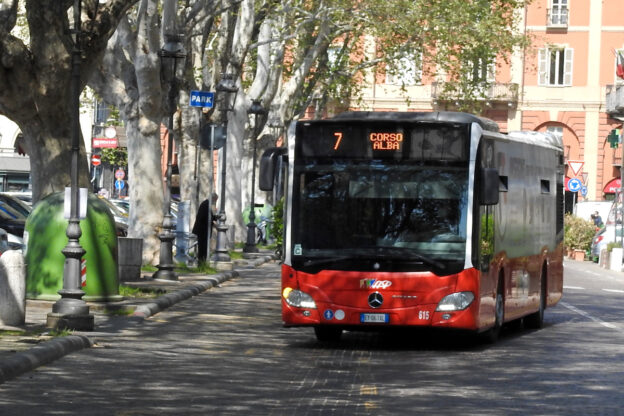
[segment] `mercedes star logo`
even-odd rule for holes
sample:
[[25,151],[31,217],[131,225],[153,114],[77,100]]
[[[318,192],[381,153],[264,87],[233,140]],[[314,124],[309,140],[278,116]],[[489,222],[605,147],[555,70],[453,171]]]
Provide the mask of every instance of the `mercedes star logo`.
[[383,303],[383,296],[378,292],[374,292],[369,295],[368,300],[368,304],[373,308],[379,308]]

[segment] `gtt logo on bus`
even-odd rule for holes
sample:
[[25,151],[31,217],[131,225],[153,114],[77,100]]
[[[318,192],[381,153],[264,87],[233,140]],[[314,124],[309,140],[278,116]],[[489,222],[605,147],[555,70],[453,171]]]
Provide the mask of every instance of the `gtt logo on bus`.
[[366,279],[361,279],[360,282],[360,288],[375,289],[385,289],[391,286],[392,282],[388,280]]

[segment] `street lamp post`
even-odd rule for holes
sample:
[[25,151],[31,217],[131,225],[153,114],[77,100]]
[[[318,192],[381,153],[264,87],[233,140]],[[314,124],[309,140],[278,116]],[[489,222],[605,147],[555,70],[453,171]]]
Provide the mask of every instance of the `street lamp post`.
[[[84,292],[81,288],[81,259],[86,252],[79,243],[82,232],[80,226],[79,210],[80,204],[80,191],[78,183],[78,168],[80,153],[80,136],[79,109],[81,58],[81,0],[74,0],[73,11],[74,22],[73,37],[71,84],[70,90],[71,100],[72,122],[70,178],[70,215],[66,232],[68,243],[62,251],[65,257],[63,273],[63,288],[58,292],[62,297],[52,306],[52,312],[47,315],[47,327],[59,329],[86,330],[94,330],[94,315],[89,313],[89,307],[83,299]],[[95,14],[99,2],[95,2]]]
[[173,121],[175,112],[177,107],[176,100],[179,92],[179,88],[177,76],[178,64],[183,64],[186,54],[182,42],[181,35],[165,34],[165,43],[163,47],[159,52],[161,60],[161,73],[164,81],[169,84],[168,101],[169,116],[168,125],[167,158],[166,180],[165,195],[163,206],[163,219],[162,230],[159,236],[161,242],[160,249],[160,259],[158,267],[158,271],[154,273],[153,278],[167,280],[178,280],[177,274],[173,270],[175,266],[173,263],[173,242],[175,238],[174,230],[175,226],[171,212],[171,186],[172,164],[172,153],[174,137],[174,125]]
[[227,230],[225,209],[226,195],[226,174],[227,152],[228,113],[233,111],[238,90],[233,77],[231,74],[223,74],[216,88],[217,93],[222,101],[222,109],[225,113],[225,127],[224,129],[226,137],[222,152],[221,188],[220,205],[219,211],[217,217],[217,239],[215,252],[211,259],[216,262],[227,262],[231,261],[227,247]]
[[256,246],[256,234],[255,211],[255,175],[257,154],[257,143],[259,131],[259,116],[266,114],[266,110],[262,106],[260,100],[253,100],[248,112],[250,114],[254,114],[254,133],[252,139],[253,143],[252,170],[250,213],[249,216],[249,222],[247,225],[247,240],[243,250],[244,253],[255,253],[260,252]]

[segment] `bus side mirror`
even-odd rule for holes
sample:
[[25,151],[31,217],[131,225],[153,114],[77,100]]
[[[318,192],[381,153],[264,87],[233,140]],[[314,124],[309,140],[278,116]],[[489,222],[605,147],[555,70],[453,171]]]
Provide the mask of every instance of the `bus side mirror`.
[[481,178],[480,182],[481,186],[479,194],[479,201],[481,205],[494,205],[498,204],[499,200],[499,177],[498,170],[494,168],[483,168],[481,171]]
[[276,167],[278,166],[279,159],[286,153],[287,149],[283,147],[281,148],[274,147],[265,150],[260,159],[259,174],[259,189],[263,191],[271,191],[273,190],[276,171]]

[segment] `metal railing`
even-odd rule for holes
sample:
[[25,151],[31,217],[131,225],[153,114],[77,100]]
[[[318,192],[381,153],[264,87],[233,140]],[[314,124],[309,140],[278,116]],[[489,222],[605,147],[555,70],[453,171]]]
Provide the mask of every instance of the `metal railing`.
[[[515,83],[494,83],[482,91],[481,98],[478,100],[487,101],[517,103],[519,86]],[[463,97],[445,95],[445,82],[432,82],[431,96],[433,100],[461,100]]]
[[611,85],[606,85],[606,111],[608,115],[615,116],[624,116],[624,82],[623,84]]

